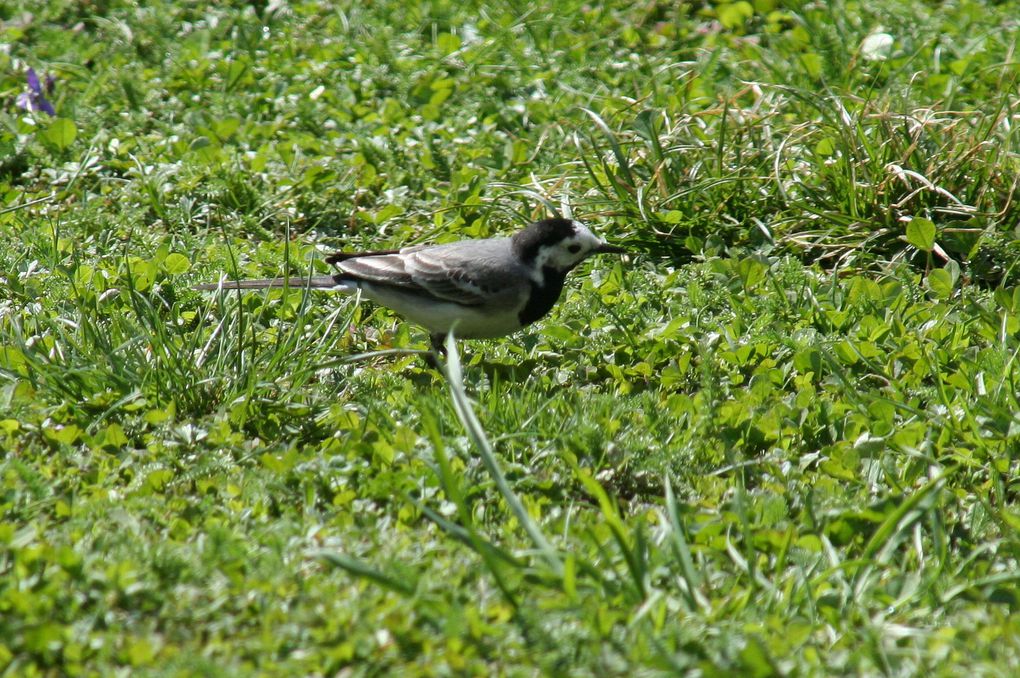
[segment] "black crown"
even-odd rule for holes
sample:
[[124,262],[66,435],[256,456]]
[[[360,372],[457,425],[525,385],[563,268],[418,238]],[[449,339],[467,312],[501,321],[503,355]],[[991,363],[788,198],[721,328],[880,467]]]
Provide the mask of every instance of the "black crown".
[[576,234],[575,228],[572,220],[563,218],[551,218],[538,221],[533,223],[512,237],[512,244],[515,254],[525,262],[533,261],[542,247],[556,244]]

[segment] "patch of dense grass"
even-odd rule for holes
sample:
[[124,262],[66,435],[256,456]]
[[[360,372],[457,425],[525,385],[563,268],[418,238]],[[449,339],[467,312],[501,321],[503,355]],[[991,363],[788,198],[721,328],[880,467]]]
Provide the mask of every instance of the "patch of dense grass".
[[[3,8],[0,202],[0,668],[12,675],[146,674],[527,673],[853,674],[1012,673],[1018,665],[1017,365],[1020,296],[1015,289],[1017,139],[1014,7],[974,1],[934,5],[901,0],[873,8],[852,3],[557,4],[556,8],[434,2],[360,6],[57,2]],[[567,209],[636,254],[581,270],[548,320],[509,340],[466,344],[442,376],[402,349],[422,347],[425,337],[374,306],[298,289],[200,296],[189,285],[208,279],[326,271],[321,250],[489,235]],[[57,115],[21,109],[31,65]]]

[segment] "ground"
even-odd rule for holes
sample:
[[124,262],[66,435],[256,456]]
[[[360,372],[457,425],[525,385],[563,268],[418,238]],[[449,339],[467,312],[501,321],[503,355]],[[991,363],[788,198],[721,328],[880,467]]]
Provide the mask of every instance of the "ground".
[[[1017,352],[1018,92],[1016,3],[584,2],[218,3],[56,0],[0,6],[0,275],[0,666],[7,675],[1011,675],[1020,670]],[[190,286],[220,278],[322,274],[325,253],[506,234],[550,213],[568,213],[632,254],[590,262],[573,274],[559,305],[540,323],[505,340],[458,342],[442,373],[421,361],[428,336],[368,302],[319,292],[196,293]]]

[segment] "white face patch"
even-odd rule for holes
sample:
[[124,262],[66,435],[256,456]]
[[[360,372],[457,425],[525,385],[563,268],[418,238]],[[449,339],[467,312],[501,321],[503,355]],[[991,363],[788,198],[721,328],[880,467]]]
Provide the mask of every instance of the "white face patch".
[[573,220],[572,224],[576,233],[571,236],[551,245],[545,245],[540,248],[535,260],[538,271],[546,267],[565,272],[570,270],[580,263],[604,242],[593,234],[589,229],[579,222]]

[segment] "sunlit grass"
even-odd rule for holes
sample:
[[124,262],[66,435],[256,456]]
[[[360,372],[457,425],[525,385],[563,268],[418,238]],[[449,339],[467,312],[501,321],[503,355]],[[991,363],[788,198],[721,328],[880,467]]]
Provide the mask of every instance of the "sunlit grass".
[[[2,25],[8,50],[0,149],[0,669],[11,675],[286,675],[387,674],[714,675],[1011,674],[1020,662],[1016,617],[1018,347],[1015,14],[1007,3],[774,4],[770,3],[501,5],[377,3],[338,8],[308,2],[246,7],[59,1],[13,9]],[[508,233],[536,216],[568,211],[633,254],[581,267],[548,319],[506,340],[451,343],[444,370],[425,365],[426,334],[360,299],[304,290],[195,293],[197,281],[325,273],[323,252]],[[17,107],[26,93],[47,98],[57,115]],[[28,65],[54,85],[40,95],[26,79]]]

